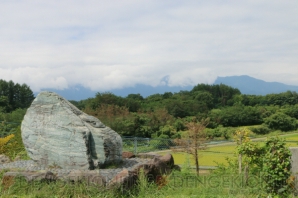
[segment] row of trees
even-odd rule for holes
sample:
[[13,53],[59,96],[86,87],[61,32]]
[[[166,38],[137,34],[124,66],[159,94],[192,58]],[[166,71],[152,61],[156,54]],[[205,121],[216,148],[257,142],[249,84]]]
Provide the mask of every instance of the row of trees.
[[[87,113],[99,118],[104,123],[112,128],[124,136],[161,137],[179,137],[186,128],[187,124],[194,118],[200,120],[208,117],[210,120],[208,125],[210,137],[215,137],[222,136],[229,139],[229,135],[223,127],[233,127],[255,125],[262,125],[252,129],[254,132],[263,134],[267,133],[271,130],[278,130],[287,131],[297,129],[298,109],[298,93],[289,91],[278,94],[269,94],[265,96],[245,95],[241,94],[239,90],[222,84],[216,85],[199,84],[190,91],[181,91],[177,93],[166,92],[163,94],[154,94],[145,98],[138,94],[130,94],[125,97],[117,96],[111,93],[97,93],[95,97],[79,101],[71,101],[76,106]],[[6,116],[5,120],[16,115],[23,116],[25,109],[29,107],[34,97],[32,90],[25,84],[22,85],[9,81],[0,80],[0,112],[3,112],[0,117]],[[18,109],[23,109],[22,113],[18,114]],[[10,113],[16,111],[16,113]]]
[[34,95],[32,91],[28,85],[24,84],[21,85],[17,83],[16,84],[12,81],[8,81],[0,80],[0,112],[10,112],[19,108],[23,109],[24,108],[28,108],[33,100],[34,99]]
[[98,93],[95,97],[80,101],[71,101],[78,107],[88,113],[97,117],[106,124],[121,134],[127,136],[166,137],[176,137],[181,135],[181,131],[185,130],[187,125],[194,117],[199,120],[209,117],[210,121],[207,127],[215,130],[209,130],[210,137],[223,136],[228,139],[230,135],[221,127],[232,127],[256,125],[262,125],[252,129],[255,133],[264,134],[274,130],[290,131],[297,128],[298,108],[298,94],[290,91],[278,94],[270,94],[265,96],[245,95],[241,94],[239,90],[222,84],[216,85],[199,84],[190,91],[181,91],[177,93],[166,92],[163,94],[155,94],[144,98],[139,94],[130,94],[126,97],[117,96],[111,93]]

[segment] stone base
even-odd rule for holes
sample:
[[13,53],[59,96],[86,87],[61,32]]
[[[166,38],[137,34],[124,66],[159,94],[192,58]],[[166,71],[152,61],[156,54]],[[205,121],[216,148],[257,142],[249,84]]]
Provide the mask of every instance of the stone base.
[[104,187],[112,188],[116,188],[129,189],[136,185],[140,171],[143,170],[144,174],[150,181],[154,182],[158,182],[161,177],[165,174],[169,174],[175,166],[173,158],[171,154],[166,154],[168,155],[162,156],[156,155],[153,159],[147,160],[135,158],[133,159],[127,159],[127,162],[131,162],[132,167],[129,167],[125,164],[126,167],[110,169],[88,170],[90,171],[82,170],[71,170],[55,169],[35,171],[23,170],[6,172],[3,177],[3,182],[9,179],[11,180],[16,177],[20,176],[25,178],[27,182],[38,181],[45,181],[49,182],[59,180],[67,182],[71,182],[84,181],[88,184],[93,184]]

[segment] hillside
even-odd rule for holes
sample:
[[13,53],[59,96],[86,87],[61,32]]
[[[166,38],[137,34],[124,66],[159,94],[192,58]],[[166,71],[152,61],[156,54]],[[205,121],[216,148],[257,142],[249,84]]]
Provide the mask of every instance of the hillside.
[[242,94],[260,95],[264,95],[274,93],[278,93],[285,92],[289,90],[298,92],[298,86],[288,85],[282,83],[276,82],[268,82],[258,79],[245,75],[241,75],[243,76],[234,76],[222,77],[218,77],[214,83],[215,84],[219,84],[221,83],[232,87],[237,88],[241,91]]

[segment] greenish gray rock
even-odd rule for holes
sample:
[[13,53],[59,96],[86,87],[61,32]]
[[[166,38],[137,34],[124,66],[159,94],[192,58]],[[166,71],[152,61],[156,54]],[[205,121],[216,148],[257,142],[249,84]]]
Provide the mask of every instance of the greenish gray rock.
[[73,105],[62,97],[55,93],[51,92],[41,92],[35,99],[27,111],[21,126],[23,142],[30,158],[43,167],[51,166],[60,167],[66,169],[76,169],[91,170],[110,163],[119,163],[122,159],[122,138],[114,131],[104,125],[101,121],[94,117],[86,114],[78,109]]

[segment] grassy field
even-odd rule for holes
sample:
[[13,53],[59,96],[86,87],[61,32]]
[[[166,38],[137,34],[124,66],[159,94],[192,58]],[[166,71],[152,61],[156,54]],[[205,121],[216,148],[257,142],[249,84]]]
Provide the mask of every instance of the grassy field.
[[[217,163],[225,164],[226,166],[227,162],[226,158],[235,158],[234,152],[236,147],[237,146],[231,145],[227,145],[229,146],[221,146],[213,147],[209,148],[206,150],[199,151],[199,154],[200,166],[217,166]],[[190,165],[195,165],[193,160],[191,156],[188,154],[182,153],[170,152],[173,155],[175,163],[180,165],[185,164],[188,160],[190,161]],[[168,153],[168,152],[162,152],[158,154],[162,155]]]
[[[227,165],[227,161],[226,159],[227,157],[231,159],[236,159],[235,151],[237,145],[233,144],[229,144],[231,145],[218,145],[210,147],[205,150],[203,150],[199,151],[199,162],[200,166],[217,166],[218,163]],[[190,161],[190,165],[194,166],[195,165],[193,160],[191,156],[187,154],[183,153],[179,153],[168,151],[166,152],[160,152],[158,153],[162,155],[170,152],[173,155],[175,163],[176,164],[182,165],[188,162],[188,160]],[[296,134],[292,134],[284,136],[282,137],[285,138],[288,147],[298,147],[298,133],[294,133]],[[264,139],[258,141],[261,145],[266,140]]]

